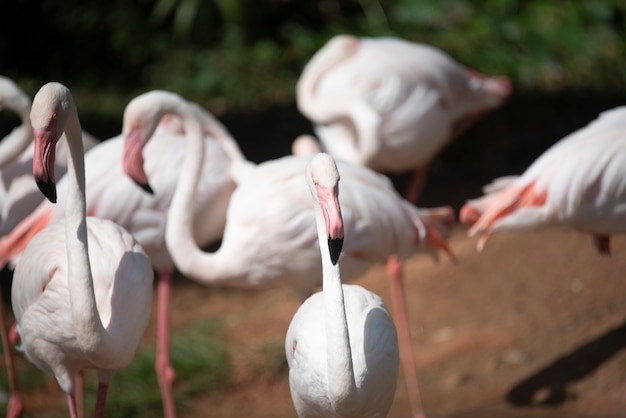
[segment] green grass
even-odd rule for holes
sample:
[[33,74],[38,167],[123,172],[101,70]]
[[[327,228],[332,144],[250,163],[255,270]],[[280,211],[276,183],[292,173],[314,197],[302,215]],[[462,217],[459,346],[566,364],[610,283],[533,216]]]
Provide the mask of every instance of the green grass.
[[[192,398],[197,396],[216,395],[233,384],[232,377],[232,367],[228,349],[228,343],[222,329],[220,320],[211,319],[196,323],[186,328],[172,333],[171,350],[171,360],[177,376],[174,390],[178,413],[182,413]],[[151,345],[138,351],[132,363],[126,368],[118,372],[112,380],[107,398],[106,417],[144,418],[162,416],[162,403],[155,370],[155,348]],[[33,365],[28,363],[19,367],[19,383],[22,390],[27,396],[45,389],[53,378],[47,376]],[[94,372],[85,375],[85,405],[87,417],[92,413],[96,398],[97,382]],[[59,414],[66,414],[66,407],[63,395],[59,392]],[[6,373],[0,373],[0,387],[8,388]],[[26,417],[33,416],[29,413],[27,404]]]

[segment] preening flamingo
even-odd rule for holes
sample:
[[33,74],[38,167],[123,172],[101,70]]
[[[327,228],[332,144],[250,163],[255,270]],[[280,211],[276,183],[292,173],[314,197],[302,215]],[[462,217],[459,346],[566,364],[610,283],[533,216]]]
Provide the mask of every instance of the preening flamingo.
[[399,359],[397,335],[393,321],[382,299],[377,295],[358,285],[342,284],[340,269],[338,262],[344,238],[344,231],[339,200],[339,175],[334,160],[327,154],[321,153],[314,156],[307,166],[306,180],[313,199],[323,274],[323,290],[311,296],[299,307],[290,324],[285,339],[286,356],[288,361],[291,396],[299,417],[340,417],[345,418],[386,417],[394,398],[398,373]]
[[402,173],[415,170],[405,195],[406,199],[415,203],[425,182],[425,176],[429,163],[448,142],[466,129],[484,114],[500,106],[511,93],[511,85],[507,77],[487,77],[465,67],[440,50],[428,45],[416,43],[393,37],[361,38],[349,35],[338,35],[329,40],[311,59],[304,68],[297,84],[297,105],[301,113],[311,120],[325,151],[338,158],[386,173]]
[[626,105],[600,113],[599,117],[584,127],[564,137],[541,155],[520,176],[510,176],[498,179],[484,188],[485,195],[469,201],[461,208],[460,221],[471,225],[469,235],[481,234],[476,247],[481,251],[492,232],[557,225],[567,226],[592,235],[596,247],[600,253],[610,254],[610,235],[626,233]]
[[[292,155],[259,164],[244,177],[233,194],[227,209],[227,222],[219,249],[212,253],[203,252],[192,239],[192,218],[193,196],[201,165],[202,144],[197,135],[187,135],[188,149],[178,186],[171,205],[166,230],[166,243],[179,271],[186,276],[202,284],[250,288],[265,288],[282,284],[293,287],[303,299],[316,291],[321,284],[321,263],[313,211],[308,190],[302,176],[311,155]],[[344,214],[344,225],[349,236],[342,260],[342,272],[346,280],[353,280],[363,275],[373,263],[385,261],[392,253],[404,260],[417,252],[426,251],[435,254],[442,248],[449,252],[442,235],[453,218],[452,208],[419,209],[404,199],[396,192],[388,178],[365,167],[338,161],[344,187],[340,199]],[[138,124],[139,132],[128,136],[126,170],[140,185],[150,178],[141,171],[141,148],[152,133],[147,125]],[[414,378],[415,370],[405,309],[400,309],[396,321],[403,337],[407,375]],[[180,106],[186,129],[190,133],[196,123],[193,112]]]
[[[150,176],[153,194],[147,193],[136,186],[122,171],[122,158],[124,146],[123,135],[105,140],[85,155],[86,167],[87,211],[89,215],[111,220],[127,229],[143,247],[159,274],[157,311],[157,361],[156,368],[164,404],[164,416],[171,418],[176,416],[173,392],[174,373],[169,356],[169,297],[174,266],[165,245],[165,222],[185,152],[186,144],[178,122],[163,112],[159,101],[162,97],[161,92],[151,92],[141,96],[142,100],[131,100],[125,111],[125,120],[130,120],[145,109],[149,112],[145,117],[152,118],[155,126],[159,124],[159,119],[166,115],[166,122],[157,128],[152,140],[145,150],[146,171]],[[201,180],[194,198],[194,241],[203,246],[219,239],[223,231],[227,204],[235,185],[230,172],[232,159],[236,158],[238,147],[228,132],[218,121],[205,111],[202,117],[205,134],[205,153],[198,156],[211,164],[203,164]],[[66,211],[65,189],[67,181],[65,177],[58,182],[59,200],[56,205],[44,202],[7,236],[0,239],[0,263],[18,260],[21,252],[31,238],[53,220],[62,218]]]
[[95,417],[103,416],[108,385],[117,370],[127,366],[132,360],[149,322],[151,306],[153,273],[149,258],[132,236],[118,225],[110,221],[86,216],[84,160],[79,119],[70,91],[60,83],[48,83],[41,88],[34,99],[31,117],[35,138],[35,151],[33,171],[37,185],[49,200],[56,202],[55,178],[53,174],[56,142],[64,131],[69,145],[67,184],[67,207],[65,219],[51,224],[34,237],[25,249],[15,270],[12,291],[12,303],[24,354],[40,369],[54,374],[62,390],[66,393],[71,417],[77,417],[74,378],[85,369],[97,369],[99,383]]

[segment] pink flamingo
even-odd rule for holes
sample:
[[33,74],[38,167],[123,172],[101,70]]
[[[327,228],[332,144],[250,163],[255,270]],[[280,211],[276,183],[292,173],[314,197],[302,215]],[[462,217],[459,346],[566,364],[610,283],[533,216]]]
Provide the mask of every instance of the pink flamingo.
[[70,91],[60,83],[48,83],[41,88],[35,97],[31,114],[35,137],[35,151],[33,170],[36,182],[44,195],[52,202],[56,201],[54,170],[55,145],[64,131],[68,142],[67,209],[64,220],[50,224],[30,241],[15,269],[12,291],[12,302],[23,350],[28,359],[44,371],[53,373],[67,398],[71,418],[77,417],[74,377],[85,369],[97,369],[99,382],[95,417],[103,417],[108,385],[117,370],[127,366],[132,360],[145,332],[150,316],[153,275],[150,261],[141,247],[127,231],[112,222],[86,216],[84,165],[80,123]]
[[293,317],[288,329],[285,341],[285,349],[289,367],[289,379],[291,395],[299,417],[385,417],[391,407],[395,393],[399,364],[398,341],[394,324],[382,298],[358,285],[343,284],[338,262],[343,244],[344,230],[338,195],[340,174],[334,161],[328,154],[319,153],[313,157],[307,167],[306,180],[313,199],[323,274],[323,290],[305,300]]
[[[111,220],[127,229],[138,241],[149,256],[154,268],[159,273],[157,311],[157,353],[156,368],[163,400],[164,415],[169,418],[176,416],[173,388],[175,372],[170,362],[169,347],[169,303],[174,265],[165,245],[165,223],[185,151],[185,143],[180,122],[160,110],[160,92],[156,91],[151,94],[142,95],[142,100],[131,100],[125,110],[125,118],[129,119],[137,107],[148,107],[157,124],[162,116],[166,118],[157,131],[145,153],[146,170],[150,175],[153,188],[151,194],[139,189],[122,171],[122,158],[124,147],[123,134],[104,141],[85,155],[86,167],[87,210],[89,215]],[[206,154],[200,154],[211,164],[203,164],[201,181],[194,199],[195,214],[194,242],[204,246],[220,238],[224,228],[226,207],[235,185],[231,175],[232,165],[236,162],[245,165],[236,154],[239,150],[237,144],[224,127],[205,111],[202,117],[205,131],[209,136],[205,137]],[[0,240],[0,265],[11,262],[18,262],[22,251],[33,236],[51,222],[64,216],[67,208],[64,189],[68,186],[65,176],[58,182],[59,200],[55,206],[45,201],[5,237]]]
[[326,151],[335,157],[350,162],[367,166],[380,172],[397,174],[415,170],[404,197],[415,203],[425,183],[427,168],[430,162],[447,143],[465,130],[486,113],[500,106],[511,93],[511,82],[505,77],[488,77],[462,66],[440,50],[430,46],[390,37],[374,38],[360,38],[349,35],[337,35],[315,54],[304,68],[297,84],[297,104],[300,111],[314,123],[315,131]]
[[469,235],[481,234],[476,249],[482,250],[490,235],[495,232],[517,229],[542,227],[552,225],[564,225],[592,235],[596,247],[601,254],[610,254],[610,235],[626,233],[626,149],[623,144],[626,139],[626,107],[619,107],[602,113],[588,125],[564,137],[541,155],[521,175],[504,177],[496,180],[484,188],[485,195],[469,201],[461,208],[460,221],[471,225]]
[[[201,166],[202,144],[197,135],[187,135],[188,149],[178,187],[171,204],[166,230],[166,244],[179,271],[186,276],[202,284],[252,288],[265,288],[282,284],[293,287],[302,298],[309,297],[321,284],[321,263],[313,212],[307,187],[301,176],[311,155],[291,155],[247,168],[230,200],[227,211],[227,221],[220,248],[214,253],[203,252],[192,239],[193,226],[191,212],[195,187]],[[345,192],[339,197],[344,211],[344,225],[349,236],[342,260],[342,272],[348,281],[363,275],[373,263],[380,262],[395,253],[402,260],[422,250],[435,255],[440,248],[451,254],[441,233],[454,218],[450,207],[427,210],[417,208],[398,194],[388,178],[365,167],[338,161]],[[126,172],[140,184],[146,184],[148,178],[142,169],[141,150],[151,136],[155,126],[141,120],[129,124],[125,119],[124,128],[127,143],[125,162]],[[400,305],[397,321],[400,332],[400,342],[407,379],[415,378],[415,370],[405,308]],[[171,113],[177,113],[183,118],[186,132],[191,132],[197,122],[194,114],[181,103],[173,101]],[[391,288],[395,304],[404,301]],[[400,278],[399,270],[394,276]]]
[[[10,78],[0,76],[0,110],[8,109],[16,113],[20,117],[21,123],[0,141],[0,235],[6,234],[22,220],[25,216],[33,211],[40,202],[45,200],[32,179],[33,150],[33,133],[29,116],[31,108],[31,100]],[[3,298],[0,294],[0,336],[2,340],[4,355],[9,377],[9,388],[10,396],[7,408],[7,416],[12,417],[20,417],[23,412],[23,402],[19,393],[16,375],[7,334]],[[67,143],[63,140],[57,143],[56,152],[59,157],[55,163],[54,169],[57,176],[63,175],[66,170]],[[96,144],[97,140],[83,131],[83,146],[86,151]]]

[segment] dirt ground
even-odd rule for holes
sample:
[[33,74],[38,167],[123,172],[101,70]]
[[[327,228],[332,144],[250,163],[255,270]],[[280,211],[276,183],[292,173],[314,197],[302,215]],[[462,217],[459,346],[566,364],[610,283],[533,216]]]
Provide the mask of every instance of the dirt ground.
[[[477,417],[626,417],[626,310],[624,273],[626,269],[626,240],[618,238],[614,243],[614,255],[606,258],[595,253],[589,237],[567,230],[558,229],[494,236],[482,253],[475,252],[475,239],[466,237],[464,228],[458,227],[450,241],[460,261],[456,264],[444,259],[437,265],[428,257],[415,257],[406,264],[406,291],[415,357],[425,408],[430,418]],[[237,356],[244,356],[267,341],[282,339],[299,302],[286,288],[258,293],[207,290],[184,280],[175,291],[175,323],[183,323],[198,315],[220,315],[228,325],[229,338],[237,349],[232,353],[236,363]],[[286,373],[278,377],[246,381],[246,370],[237,370],[238,378],[242,383],[215,400],[198,399],[184,417],[294,417]],[[377,266],[358,283],[379,294],[390,307],[389,289],[383,266]],[[401,375],[390,417],[410,417],[410,411]],[[176,304],[187,307],[183,316]]]
[[[626,326],[626,237],[614,237],[612,257],[600,256],[593,247],[589,236],[560,228],[494,235],[481,254],[475,250],[476,239],[467,236],[465,227],[457,226],[449,242],[459,261],[455,263],[443,257],[438,264],[426,256],[415,256],[406,263],[405,280],[415,359],[425,407],[429,418],[626,418]],[[196,399],[186,410],[182,418],[219,417],[277,418],[297,416],[291,402],[286,369],[279,376],[247,371],[246,358],[268,343],[281,342],[300,301],[287,288],[256,292],[204,288],[180,277],[176,282],[172,306],[174,328],[208,317],[222,317],[232,349],[231,355],[235,366],[235,385],[220,395]],[[466,199],[477,196],[479,186],[500,175],[517,173],[553,142],[592,119],[599,111],[624,102],[621,97],[609,102],[532,100],[522,98],[486,119],[448,148],[434,164],[420,207],[451,204],[457,209]],[[281,133],[275,143],[255,136],[251,131],[263,132],[269,123],[257,115],[240,124],[235,119],[223,118],[250,159],[260,161],[288,153],[288,143],[284,140],[302,132],[298,124],[289,125],[294,112],[290,109],[284,123],[272,123]],[[376,292],[391,306],[388,283],[383,265],[375,267],[357,283]],[[403,379],[400,375],[390,418],[410,417],[410,412]],[[564,116],[557,120],[552,117],[557,113]],[[257,139],[262,145],[251,146]],[[148,336],[155,330],[152,323]]]

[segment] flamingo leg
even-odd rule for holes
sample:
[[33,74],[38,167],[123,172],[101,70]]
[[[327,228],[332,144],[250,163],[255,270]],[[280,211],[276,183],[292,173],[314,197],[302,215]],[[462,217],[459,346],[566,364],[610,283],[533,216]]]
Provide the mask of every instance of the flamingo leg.
[[4,358],[8,376],[9,390],[10,394],[7,406],[7,418],[18,418],[22,416],[24,409],[24,405],[23,400],[19,391],[17,375],[10,345],[5,318],[5,308],[2,294],[0,291],[0,337],[2,341],[2,347],[4,354]]
[[75,379],[75,391],[76,393],[74,399],[74,403],[77,415],[80,418],[85,418],[84,393],[84,371],[80,371],[76,374]]
[[103,418],[108,388],[108,383],[100,382],[98,388],[97,396],[95,413],[94,418]]
[[66,394],[67,399],[68,407],[70,414],[70,418],[78,418],[76,407],[76,404],[74,395],[70,393]]
[[387,267],[387,271],[390,280],[391,296],[398,336],[399,349],[404,378],[413,416],[415,418],[426,418],[422,402],[417,376],[407,316],[407,311],[404,290],[402,272],[402,263],[394,254],[388,258]]
[[414,204],[416,204],[425,186],[427,178],[427,173],[428,167],[426,166],[424,167],[420,167],[414,170],[412,174],[406,187],[404,196],[406,200]]
[[169,418],[176,418],[175,402],[173,394],[173,385],[175,378],[175,372],[170,361],[170,349],[169,345],[170,337],[169,333],[170,327],[169,318],[171,289],[173,276],[172,270],[166,269],[161,271],[159,275],[157,307],[157,329],[156,370],[162,398],[164,413],[164,417]]

